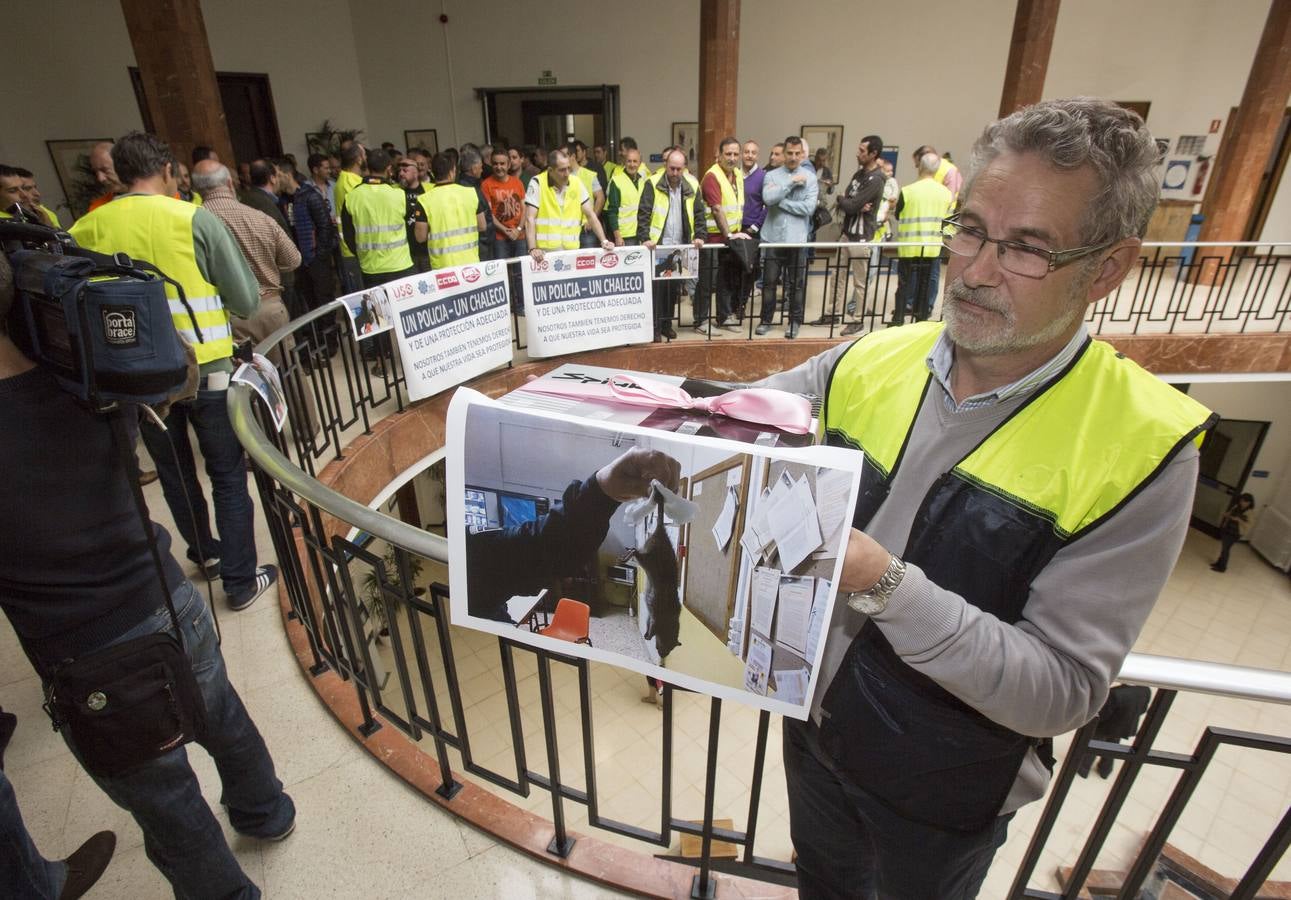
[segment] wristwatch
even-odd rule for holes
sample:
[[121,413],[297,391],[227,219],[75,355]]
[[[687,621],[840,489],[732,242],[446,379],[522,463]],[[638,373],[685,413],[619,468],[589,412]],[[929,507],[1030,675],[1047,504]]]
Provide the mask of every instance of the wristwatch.
[[844,595],[849,607],[858,612],[871,616],[878,615],[885,610],[890,598],[903,579],[906,569],[905,563],[899,558],[893,555],[885,571],[871,588],[864,591],[851,592]]

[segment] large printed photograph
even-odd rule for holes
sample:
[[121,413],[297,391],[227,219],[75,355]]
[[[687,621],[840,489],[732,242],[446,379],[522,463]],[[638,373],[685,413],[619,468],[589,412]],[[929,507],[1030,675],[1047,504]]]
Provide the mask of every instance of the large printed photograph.
[[615,664],[678,685],[802,719],[808,712],[825,629],[830,617],[859,476],[860,454],[832,447],[778,448],[590,420],[551,412],[509,407],[461,388],[450,408],[448,474],[452,622],[558,652]]

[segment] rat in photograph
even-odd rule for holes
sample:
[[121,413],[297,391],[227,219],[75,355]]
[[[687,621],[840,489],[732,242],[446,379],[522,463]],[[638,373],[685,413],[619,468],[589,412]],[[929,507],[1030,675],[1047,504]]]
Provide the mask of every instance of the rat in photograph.
[[655,528],[642,548],[630,551],[640,562],[648,578],[645,601],[648,618],[645,636],[647,640],[654,638],[656,649],[661,659],[665,659],[680,644],[679,633],[681,604],[679,594],[679,574],[675,550],[668,536],[664,522],[664,498],[656,488],[652,493],[658,508]]

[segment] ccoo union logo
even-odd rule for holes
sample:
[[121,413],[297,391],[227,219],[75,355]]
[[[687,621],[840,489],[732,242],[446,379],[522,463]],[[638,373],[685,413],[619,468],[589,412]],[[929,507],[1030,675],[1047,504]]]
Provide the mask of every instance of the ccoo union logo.
[[460,282],[456,274],[457,273],[451,272],[442,272],[436,273],[435,277],[436,285],[441,289],[460,286]]
[[577,270],[594,269],[596,264],[596,257],[589,255],[585,256],[580,256],[576,258],[576,263],[575,267]]
[[608,252],[602,256],[600,262],[602,267],[607,269],[616,267],[619,261],[619,258],[617,254],[612,252]]
[[481,276],[480,269],[473,267],[467,267],[462,270],[462,278],[468,283],[473,283],[479,280]]

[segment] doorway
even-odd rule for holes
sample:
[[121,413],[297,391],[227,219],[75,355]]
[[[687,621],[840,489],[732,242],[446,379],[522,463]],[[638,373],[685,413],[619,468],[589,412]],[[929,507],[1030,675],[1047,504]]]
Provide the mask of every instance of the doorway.
[[1209,433],[1201,449],[1198,482],[1193,508],[1191,525],[1214,537],[1218,537],[1220,517],[1243,491],[1271,423],[1267,421],[1222,419]]
[[[217,72],[216,76],[227,126],[236,162],[250,162],[258,158],[282,156],[282,144],[268,76],[262,73]],[[142,81],[137,66],[128,69],[145,131],[155,133],[155,127],[147,104]]]
[[[1261,175],[1261,179],[1255,195],[1255,202],[1244,238],[1245,241],[1257,241],[1262,233],[1283,175],[1291,149],[1291,107],[1285,111],[1274,141],[1273,149]],[[1237,111],[1235,107],[1230,115],[1235,116]]]
[[547,148],[574,138],[581,140],[589,146],[605,145],[612,159],[619,139],[619,88],[616,84],[587,86],[524,88],[475,88],[481,101],[485,128],[485,143],[503,139],[514,145],[532,144]]

